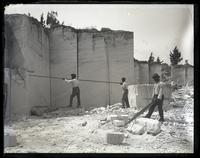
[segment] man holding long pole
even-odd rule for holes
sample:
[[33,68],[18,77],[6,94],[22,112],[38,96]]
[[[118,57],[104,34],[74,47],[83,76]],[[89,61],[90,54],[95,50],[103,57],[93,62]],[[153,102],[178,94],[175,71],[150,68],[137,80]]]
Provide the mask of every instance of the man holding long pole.
[[64,78],[62,79],[68,83],[71,83],[72,85],[72,93],[70,97],[70,100],[69,107],[73,107],[72,106],[73,99],[76,95],[77,99],[77,107],[80,108],[81,107],[80,92],[79,86],[79,82],[76,77],[76,74],[71,74],[71,79],[70,80],[66,78]]

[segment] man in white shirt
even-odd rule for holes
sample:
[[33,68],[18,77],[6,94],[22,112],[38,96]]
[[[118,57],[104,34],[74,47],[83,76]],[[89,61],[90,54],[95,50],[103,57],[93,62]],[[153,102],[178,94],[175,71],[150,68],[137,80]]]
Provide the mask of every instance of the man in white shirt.
[[78,105],[77,106],[78,108],[81,107],[80,95],[79,82],[76,78],[76,74],[71,74],[71,80],[64,78],[62,79],[64,80],[68,83],[71,83],[72,85],[72,93],[70,97],[70,102],[69,107],[72,107],[73,98],[76,96],[77,97],[77,101]]
[[160,117],[159,121],[163,122],[164,121],[163,110],[162,108],[164,97],[162,83],[160,81],[160,76],[156,73],[155,73],[152,78],[154,79],[155,83],[153,88],[152,99],[152,104],[147,115],[144,117],[149,118],[150,118],[156,106],[158,106],[159,113]]
[[122,85],[123,94],[122,99],[122,108],[129,108],[130,107],[128,99],[128,86],[126,82],[125,83],[126,79],[126,77],[125,79],[123,76],[122,81],[120,84]]

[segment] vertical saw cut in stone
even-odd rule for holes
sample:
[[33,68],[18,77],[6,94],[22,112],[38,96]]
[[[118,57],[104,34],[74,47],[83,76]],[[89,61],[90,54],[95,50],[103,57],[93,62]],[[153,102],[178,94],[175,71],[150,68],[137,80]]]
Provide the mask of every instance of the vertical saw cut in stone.
[[[69,27],[64,27],[60,26],[52,29],[49,33],[49,38],[50,48],[49,52],[50,56],[50,76],[54,76],[62,78],[67,78],[65,77],[71,78],[71,74],[73,73],[77,74],[77,34],[73,28]],[[51,79],[51,91],[52,105],[59,107],[60,106],[65,106],[69,105],[69,100],[71,93],[71,88],[72,90],[71,84],[68,84],[62,80],[55,79]],[[74,99],[74,105],[76,105],[75,100],[77,99]]]
[[50,105],[50,80],[47,78],[37,78],[30,77],[30,74],[34,72],[36,74],[42,75],[49,76],[49,41],[47,33],[45,32],[43,28],[37,20],[31,17],[25,15],[15,14],[5,15],[5,27],[6,28],[5,36],[11,38],[6,38],[6,47],[9,47],[9,49],[6,48],[5,55],[8,59],[9,63],[5,64],[5,66],[11,68],[11,92],[10,105],[11,119],[18,115],[30,115],[31,107],[39,105],[40,106],[46,106]]
[[124,138],[124,134],[120,132],[108,132],[106,135],[106,139],[108,144],[119,145],[123,142]]

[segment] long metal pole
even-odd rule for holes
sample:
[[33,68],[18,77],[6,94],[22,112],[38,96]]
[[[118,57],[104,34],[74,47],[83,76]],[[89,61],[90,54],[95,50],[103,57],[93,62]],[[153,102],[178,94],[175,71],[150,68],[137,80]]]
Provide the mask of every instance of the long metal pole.
[[103,81],[91,80],[85,80],[79,79],[79,81],[83,81],[94,82],[107,83],[109,83],[120,84],[120,82],[115,82]]
[[49,78],[52,79],[50,78],[59,79],[64,79],[60,77],[52,77],[48,76],[38,75],[30,74],[30,76],[37,77]]
[[[79,81],[93,82],[106,83],[120,84],[120,82],[111,82],[105,81],[91,80],[79,79]],[[64,78],[58,77],[53,77],[41,75],[37,75],[31,74],[29,75],[33,77],[37,77],[50,78],[58,79],[62,79]]]

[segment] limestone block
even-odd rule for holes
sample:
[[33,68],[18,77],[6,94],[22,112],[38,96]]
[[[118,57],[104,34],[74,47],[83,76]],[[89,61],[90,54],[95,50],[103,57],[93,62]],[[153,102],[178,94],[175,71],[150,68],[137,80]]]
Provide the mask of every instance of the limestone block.
[[41,116],[42,114],[48,111],[48,107],[46,106],[35,106],[33,107],[32,107],[31,111],[31,115]]
[[116,115],[109,115],[107,118],[107,120],[112,121],[118,119],[118,116]]
[[121,120],[126,121],[124,122],[128,122],[129,118],[129,115],[118,115],[118,119]]
[[127,131],[129,131],[131,133],[136,135],[140,135],[144,134],[145,130],[145,125],[137,124],[130,124],[127,129]]
[[110,132],[106,134],[106,137],[107,143],[115,145],[118,145],[122,143],[124,139],[124,134],[120,132]]
[[4,133],[4,147],[12,147],[17,145],[17,141],[16,136],[12,133]]
[[118,127],[121,127],[125,125],[125,121],[123,120],[113,120],[113,124]]
[[147,118],[140,118],[136,120],[136,124],[138,124],[144,126],[145,126],[147,132],[155,135],[159,133],[161,130],[161,123],[157,120],[155,120]]

